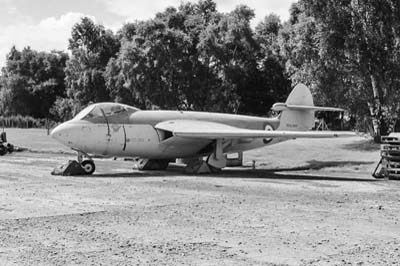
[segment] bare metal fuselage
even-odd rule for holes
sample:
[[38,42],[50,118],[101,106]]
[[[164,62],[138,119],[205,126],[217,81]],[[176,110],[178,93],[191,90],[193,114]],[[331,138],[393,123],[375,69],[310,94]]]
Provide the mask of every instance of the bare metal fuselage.
[[[279,119],[275,118],[267,118],[218,113],[173,111],[136,111],[128,115],[118,115],[97,120],[93,119],[73,119],[60,125],[53,131],[52,135],[61,142],[75,150],[90,154],[106,156],[129,157],[139,157],[155,159],[168,159],[201,156],[212,151],[206,147],[213,145],[212,140],[202,139],[186,139],[170,135],[169,133],[155,128],[158,123],[171,120],[195,120],[219,123],[246,129],[263,130],[267,129],[274,130],[279,126]],[[224,146],[223,153],[229,153],[247,150],[278,142],[278,139],[258,139],[244,138],[246,139],[224,140]]]

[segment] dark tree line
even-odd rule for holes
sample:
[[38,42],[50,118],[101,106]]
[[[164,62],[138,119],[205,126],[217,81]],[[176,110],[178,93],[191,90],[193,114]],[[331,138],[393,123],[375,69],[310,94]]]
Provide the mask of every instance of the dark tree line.
[[[30,81],[40,72],[47,71],[46,67],[31,67],[29,72],[13,65],[31,65],[41,57],[52,57],[55,53],[39,53],[28,48],[20,52],[13,48],[7,59],[7,66],[3,68],[1,78],[1,93],[8,95],[1,100],[1,111],[6,114],[19,113],[36,117],[50,117],[57,120],[67,119],[89,103],[103,101],[115,101],[129,104],[144,108],[157,107],[167,109],[221,111],[265,115],[274,101],[283,100],[290,89],[290,82],[285,74],[283,60],[279,60],[279,55],[269,52],[269,42],[273,37],[275,41],[279,32],[267,23],[259,26],[259,34],[250,27],[250,21],[254,16],[254,11],[246,6],[239,6],[230,13],[221,13],[217,11],[215,2],[207,0],[196,3],[185,3],[177,8],[171,7],[157,14],[153,19],[125,24],[116,34],[86,17],[73,27],[69,41],[70,58],[65,54],[60,55],[57,67],[57,89],[44,86],[49,83],[46,75],[35,81],[49,97],[45,98],[37,94],[36,89],[30,87]],[[41,110],[31,101],[32,97],[42,101]],[[280,28],[282,23],[278,20],[274,22]],[[22,98],[21,89],[25,94]]]
[[91,102],[114,101],[130,104],[142,108],[152,108],[230,112],[246,114],[266,115],[273,102],[284,100],[290,90],[291,85],[302,81],[310,87],[319,104],[334,105],[348,109],[351,117],[358,123],[369,119],[375,126],[375,134],[383,133],[396,122],[400,107],[398,87],[400,82],[400,5],[397,0],[300,0],[291,7],[289,20],[283,23],[275,14],[268,15],[254,30],[249,26],[255,11],[242,4],[229,13],[219,13],[213,0],[202,0],[196,3],[183,3],[177,8],[171,7],[157,14],[153,19],[125,24],[116,34],[85,17],[73,27],[69,41],[70,56],[62,52],[40,53],[27,48],[20,51],[12,48],[7,58],[7,65],[2,70],[0,81],[0,111],[5,114],[19,114],[63,120],[67,119]]

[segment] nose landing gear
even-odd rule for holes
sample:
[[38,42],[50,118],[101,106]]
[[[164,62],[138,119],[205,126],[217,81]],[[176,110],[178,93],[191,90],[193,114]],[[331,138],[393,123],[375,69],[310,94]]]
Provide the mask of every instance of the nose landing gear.
[[[87,154],[80,151],[76,151],[78,152],[77,159],[79,163],[80,164],[87,175],[90,175],[94,173],[96,168],[95,169],[95,164],[92,158]],[[89,159],[84,160],[83,161],[84,156],[88,158]]]
[[[84,175],[90,175],[94,173],[95,169],[95,165],[91,157],[88,155],[79,151],[76,152],[78,152],[78,156],[77,160],[71,160],[66,163],[55,168],[54,169],[51,173],[53,175],[73,176]],[[89,159],[83,160],[83,159],[84,156],[88,158]]]

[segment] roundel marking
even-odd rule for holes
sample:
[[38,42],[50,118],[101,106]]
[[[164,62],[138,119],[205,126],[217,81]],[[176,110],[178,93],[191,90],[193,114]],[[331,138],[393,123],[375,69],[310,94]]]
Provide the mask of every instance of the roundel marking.
[[268,124],[265,126],[265,130],[268,131],[273,131],[274,130],[271,125]]
[[[269,124],[268,123],[265,127],[265,131],[272,131],[274,130],[272,126]],[[264,144],[267,144],[272,141],[272,138],[264,138],[263,141]]]

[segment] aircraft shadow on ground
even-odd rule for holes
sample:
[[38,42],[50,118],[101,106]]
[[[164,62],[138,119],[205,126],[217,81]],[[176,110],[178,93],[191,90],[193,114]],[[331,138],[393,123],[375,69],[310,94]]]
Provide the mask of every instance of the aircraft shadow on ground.
[[222,172],[207,174],[185,174],[183,165],[178,165],[172,164],[167,170],[159,171],[141,171],[135,170],[134,172],[118,173],[96,173],[90,176],[85,176],[89,178],[123,178],[158,177],[163,176],[161,177],[192,176],[205,177],[228,178],[278,179],[293,180],[328,180],[335,181],[354,181],[361,182],[359,181],[371,182],[380,181],[377,179],[371,178],[356,178],[352,176],[336,176],[307,173],[287,173],[292,172],[314,170],[319,170],[330,167],[337,167],[353,165],[362,165],[371,164],[375,162],[357,161],[319,161],[313,160],[308,162],[305,166],[289,168],[253,169],[249,167],[228,168],[221,171]]
[[373,178],[356,178],[350,175],[346,176],[323,175],[316,173],[287,173],[292,172],[315,170],[320,170],[324,168],[334,167],[338,167],[354,165],[363,165],[372,164],[375,162],[357,161],[322,161],[312,160],[307,162],[307,165],[299,167],[285,168],[257,169],[245,170],[243,173],[235,169],[230,169],[224,170],[222,175],[228,177],[234,177],[243,178],[243,174],[245,173],[247,178],[281,179],[294,180],[320,180],[343,181],[355,181],[359,182],[362,181],[371,182],[380,181]]
[[130,173],[128,169],[127,168],[127,172],[111,173],[107,173],[103,172],[99,173],[95,173],[91,175],[85,176],[83,177],[94,178],[133,178],[138,177],[136,178],[145,177],[153,177],[166,176],[164,177],[173,176],[178,176],[189,175],[184,172],[184,167],[182,166],[173,165],[164,170],[150,170],[142,171],[131,168]]
[[364,139],[366,140],[363,140],[352,143],[342,145],[342,148],[346,150],[357,151],[379,151],[380,147],[380,144],[378,143],[373,142],[375,141],[368,139]]
[[327,161],[309,160],[311,161],[307,161],[307,165],[299,167],[288,168],[284,168],[270,169],[275,172],[290,171],[295,171],[316,170],[320,170],[324,168],[335,167],[351,166],[352,164],[353,166],[360,165],[366,165],[375,163],[372,161]]

